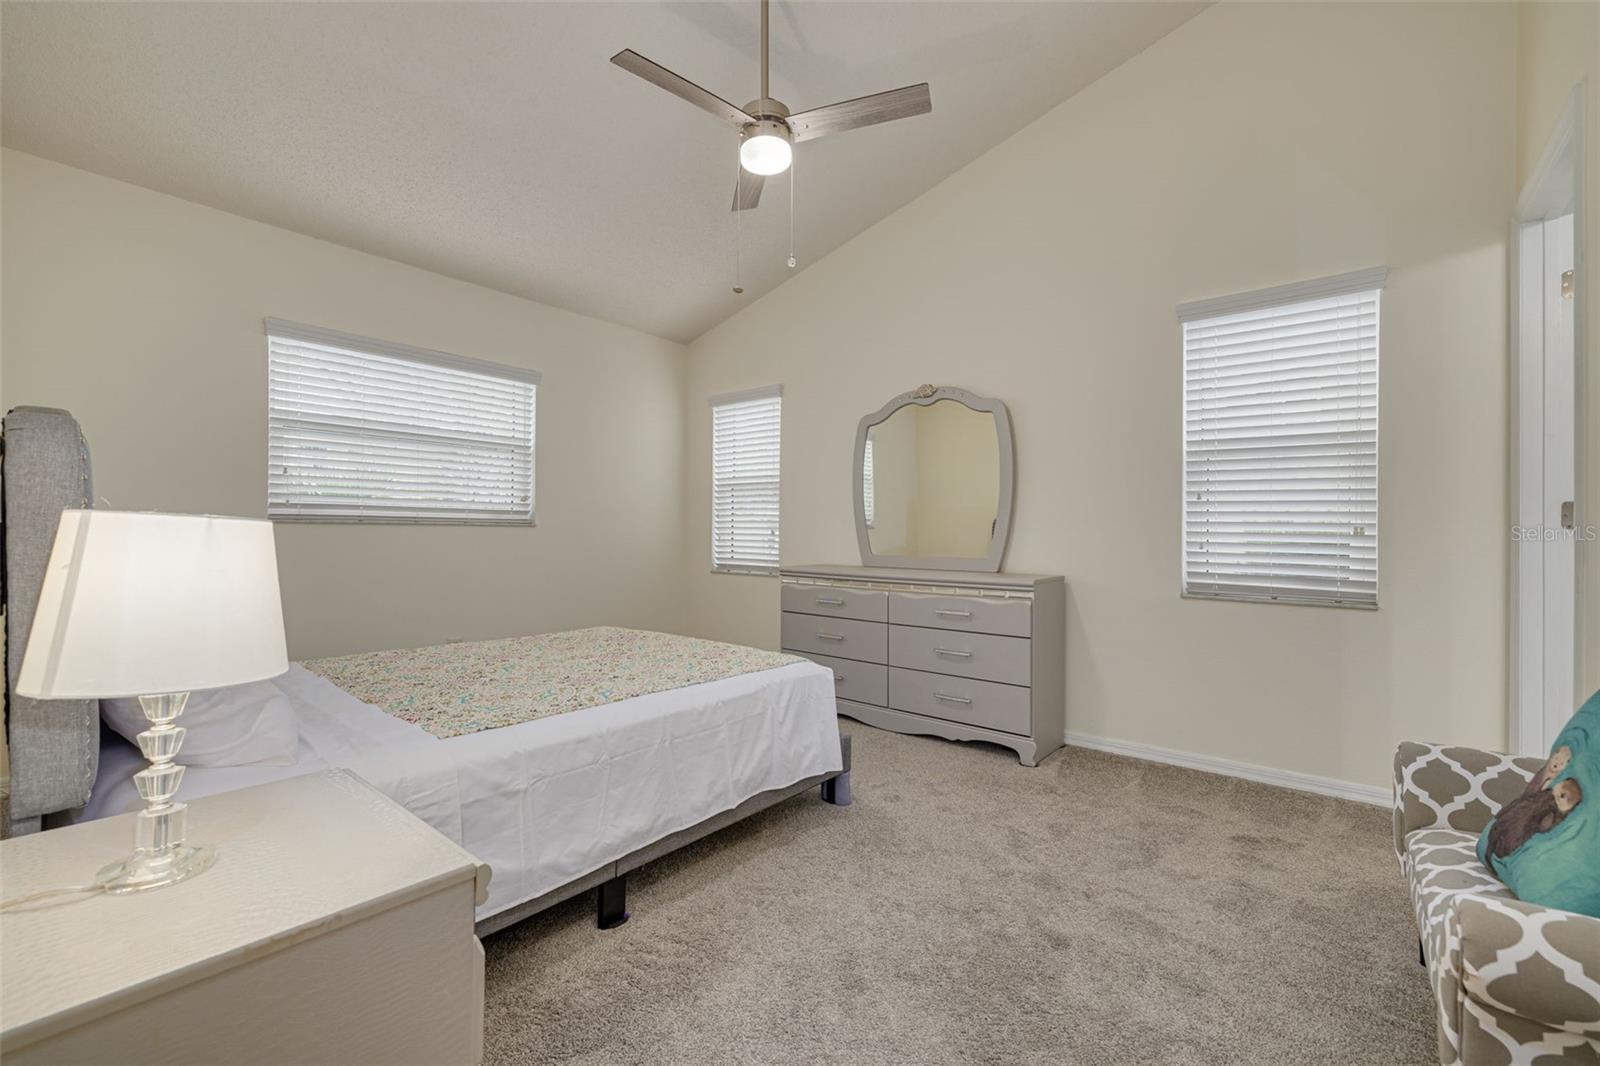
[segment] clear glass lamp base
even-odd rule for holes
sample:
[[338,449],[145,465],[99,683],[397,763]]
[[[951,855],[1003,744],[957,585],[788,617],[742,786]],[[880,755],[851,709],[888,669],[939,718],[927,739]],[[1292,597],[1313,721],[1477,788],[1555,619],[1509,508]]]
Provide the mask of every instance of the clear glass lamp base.
[[174,884],[203,872],[214,863],[216,856],[214,848],[207,846],[197,847],[179,843],[162,853],[150,854],[137,853],[105,867],[96,874],[96,882],[104,891],[112,893],[129,893]]
[[187,703],[187,692],[140,696],[142,708],[153,727],[138,734],[137,740],[150,765],[133,776],[137,787],[148,805],[135,816],[135,845],[133,854],[100,870],[95,881],[105,892],[128,893],[170,885],[200,874],[212,866],[217,857],[213,847],[186,844],[187,805],[173,800],[184,776],[184,767],[174,762],[186,731],[175,723]]

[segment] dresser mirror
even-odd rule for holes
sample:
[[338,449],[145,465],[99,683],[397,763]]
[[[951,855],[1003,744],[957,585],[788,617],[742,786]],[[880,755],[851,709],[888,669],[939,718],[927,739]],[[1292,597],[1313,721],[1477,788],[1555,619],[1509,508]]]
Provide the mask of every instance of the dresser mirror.
[[1009,531],[1013,490],[1014,456],[1009,414],[1003,402],[956,389],[926,385],[897,397],[860,422],[855,446],[854,505],[858,541],[863,564],[871,566],[992,572],[1000,570]]

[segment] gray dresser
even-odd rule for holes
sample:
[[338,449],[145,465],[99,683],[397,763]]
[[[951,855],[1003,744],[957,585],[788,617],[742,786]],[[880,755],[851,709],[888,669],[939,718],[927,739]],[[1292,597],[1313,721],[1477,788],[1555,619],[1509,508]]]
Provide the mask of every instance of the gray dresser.
[[1062,745],[1064,737],[1064,579],[1060,576],[850,566],[816,565],[781,569],[782,649],[811,659],[834,670],[839,713],[871,725],[900,732],[995,743],[1015,749],[1023,765],[1032,766]]

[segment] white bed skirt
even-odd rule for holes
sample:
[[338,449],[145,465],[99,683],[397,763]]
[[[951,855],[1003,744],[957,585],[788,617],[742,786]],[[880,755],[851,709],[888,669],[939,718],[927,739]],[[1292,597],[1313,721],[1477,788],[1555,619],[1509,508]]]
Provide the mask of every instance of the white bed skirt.
[[[179,798],[191,799],[335,766],[351,769],[469,851],[493,870],[487,901],[477,911],[480,920],[553,890],[631,852],[738,805],[750,796],[842,768],[832,672],[808,662],[649,695],[513,726],[440,740],[357,699],[296,665],[275,682],[295,706],[300,726],[300,756],[296,765],[188,769]],[[93,794],[81,817],[95,818],[137,809],[140,803],[131,777],[143,764],[136,748],[108,733]]]

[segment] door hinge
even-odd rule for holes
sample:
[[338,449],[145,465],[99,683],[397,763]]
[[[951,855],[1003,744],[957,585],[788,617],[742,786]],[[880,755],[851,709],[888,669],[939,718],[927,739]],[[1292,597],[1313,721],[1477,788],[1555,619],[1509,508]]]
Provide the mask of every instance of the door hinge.
[[1575,501],[1569,500],[1561,503],[1560,514],[1561,527],[1567,530],[1571,530],[1575,528]]
[[1574,269],[1568,269],[1561,274],[1560,281],[1561,298],[1569,300],[1574,299]]

